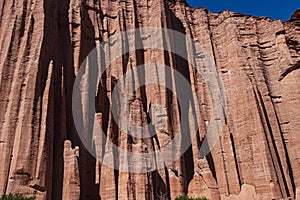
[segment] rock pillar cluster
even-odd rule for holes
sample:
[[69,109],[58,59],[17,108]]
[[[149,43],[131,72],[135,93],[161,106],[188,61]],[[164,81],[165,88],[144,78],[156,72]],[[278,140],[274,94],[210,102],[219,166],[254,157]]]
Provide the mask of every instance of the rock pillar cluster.
[[[174,199],[177,195],[187,194],[193,197],[206,197],[211,200],[220,199],[300,199],[300,69],[300,9],[288,21],[272,20],[267,17],[256,17],[228,11],[213,13],[204,8],[192,8],[183,0],[18,0],[0,0],[0,194],[21,193],[27,196],[34,196],[39,200],[90,200],[105,199],[135,200]],[[86,135],[90,147],[84,146],[73,121],[72,98],[73,85],[81,67],[91,61],[101,65],[107,55],[98,50],[95,61],[85,59],[93,49],[113,36],[125,31],[148,27],[171,29],[192,38],[202,49],[197,49],[184,41],[174,41],[172,35],[162,33],[162,38],[167,42],[166,51],[151,49],[129,50],[129,42],[124,35],[120,49],[125,53],[113,62],[100,77],[95,96],[95,115],[89,115],[89,84],[92,80],[88,67],[81,81],[82,123],[94,125],[83,128],[88,134],[92,128],[93,135]],[[126,88],[134,93],[128,101],[128,113],[119,117],[131,119],[140,126],[148,125],[150,117],[156,124],[148,131],[136,130],[137,136],[155,132],[154,136],[148,138],[134,137],[125,133],[112,116],[114,100],[112,91],[125,73],[149,62],[155,66],[166,65],[182,74],[191,86],[191,98],[186,99],[188,105],[179,105],[176,95],[166,88],[155,85],[146,85],[134,91],[134,86],[150,76],[159,83],[158,77],[164,76],[167,82],[180,91],[182,84],[177,77],[159,69],[131,74],[132,78],[126,82]],[[222,132],[209,155],[201,156],[200,147],[205,140],[208,127],[215,109],[209,80],[190,65],[196,60],[200,63],[205,56],[210,58],[220,84],[221,101],[225,103]],[[191,145],[183,155],[170,164],[155,170],[156,164],[163,161],[154,156],[151,162],[132,160],[127,156],[122,156],[115,146],[127,152],[140,153],[153,152],[169,144],[177,133],[182,140],[188,140]],[[135,46],[141,46],[147,39],[147,32],[136,32]],[[141,173],[125,170],[130,162],[150,170]],[[192,139],[189,131],[179,124],[185,118],[190,127],[198,127]],[[187,60],[173,53],[178,42]],[[112,168],[102,163],[107,158],[116,167]],[[191,108],[191,112],[181,112],[182,107]],[[200,105],[196,113],[193,105]],[[113,50],[114,41],[109,41]],[[96,156],[87,149],[91,148]]]

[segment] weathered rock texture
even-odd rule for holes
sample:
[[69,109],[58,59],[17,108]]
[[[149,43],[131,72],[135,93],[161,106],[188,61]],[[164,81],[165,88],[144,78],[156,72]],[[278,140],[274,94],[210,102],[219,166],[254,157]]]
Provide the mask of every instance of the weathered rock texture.
[[[0,5],[0,182],[0,194],[17,192],[40,199],[88,200],[105,199],[159,199],[163,197],[174,199],[177,195],[186,194],[196,197],[206,196],[210,199],[295,199],[300,190],[300,69],[300,18],[299,9],[288,22],[273,21],[266,17],[253,17],[227,11],[218,14],[210,12],[203,8],[191,8],[182,1],[144,0],[124,0],[120,1],[104,0],[1,0]],[[73,123],[71,102],[73,84],[80,65],[89,52],[102,41],[119,32],[141,27],[162,27],[177,30],[195,39],[212,58],[223,83],[226,96],[226,123],[218,142],[211,153],[203,158],[198,157],[199,145],[205,134],[205,125],[211,114],[211,102],[206,84],[200,74],[193,71],[187,63],[168,52],[136,51],[125,55],[111,66],[99,83],[96,125],[104,130],[111,141],[125,149],[140,152],[146,146],[149,151],[157,148],[157,141],[164,146],[171,138],[174,130],[178,129],[179,113],[177,101],[172,94],[163,88],[144,87],[138,90],[132,100],[130,110],[140,124],[146,123],[149,104],[159,104],[165,108],[168,124],[162,130],[157,132],[157,140],[143,140],[132,138],[120,132],[111,118],[111,93],[114,82],[129,69],[148,62],[168,65],[182,73],[191,82],[194,93],[194,101],[199,102],[201,119],[197,138],[185,155],[173,164],[162,170],[141,174],[119,172],[103,165],[89,154],[79,140]],[[113,153],[103,142],[106,155]],[[93,139],[98,142],[99,135],[95,134]],[[173,76],[172,83],[178,84]],[[144,77],[136,76],[136,81]]]

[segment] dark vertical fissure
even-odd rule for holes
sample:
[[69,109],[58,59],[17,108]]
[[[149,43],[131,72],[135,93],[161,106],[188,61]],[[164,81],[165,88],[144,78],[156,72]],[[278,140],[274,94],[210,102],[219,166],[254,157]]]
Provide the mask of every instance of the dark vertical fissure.
[[234,159],[236,168],[237,169],[238,181],[241,188],[242,184],[241,177],[240,175],[240,171],[237,159],[237,154],[235,146],[234,137],[233,139],[233,135],[234,134],[230,133],[230,138],[232,146]]
[[[278,177],[280,172],[282,177],[283,176],[283,182],[285,190],[287,189],[287,184],[285,179],[283,175],[283,172],[282,168],[281,163],[278,163],[280,168],[280,171],[279,173],[276,168],[276,160],[274,159],[280,159],[279,156],[276,146],[272,146],[275,151],[275,158],[271,151],[272,148],[271,145],[275,145],[272,131],[267,114],[266,109],[264,105],[262,97],[259,90],[257,88],[257,94],[256,91],[253,87],[253,90],[257,106],[257,108],[259,112],[260,118],[264,131],[264,133],[268,149],[270,155],[273,168],[275,171],[275,175],[277,179],[279,186],[280,192],[283,198],[285,196],[285,192],[283,190],[282,186],[279,181],[281,179]],[[267,124],[268,131],[266,128],[264,124]],[[277,160],[277,162],[280,162],[280,160]],[[268,141],[271,139],[273,141]],[[268,136],[268,132],[269,130],[269,134]]]
[[[286,178],[284,175],[284,173],[280,157],[278,150],[276,146],[276,144],[272,129],[269,119],[267,111],[265,106],[263,100],[262,96],[259,90],[258,91],[259,99],[260,99],[262,107],[262,109],[269,131],[271,141],[268,141],[268,143],[271,142],[273,146],[274,151],[276,158],[276,160],[273,159],[275,158],[272,158],[275,170],[276,171],[275,163],[277,160],[280,171],[281,172],[276,172],[276,176],[282,176],[283,181],[285,190],[287,194],[286,193],[287,197],[290,197],[290,191],[289,191],[287,183]],[[282,186],[280,186],[280,187],[282,191]],[[282,194],[284,194],[283,191]]]
[[296,191],[296,187],[294,179],[293,172],[290,159],[287,148],[286,144],[284,140],[284,134],[282,129],[280,123],[277,113],[275,109],[275,108],[274,106],[274,110],[278,126],[280,131],[282,142],[284,149],[285,154],[287,163],[286,163],[288,167],[288,172],[289,176],[292,186],[294,197],[295,199]]
[[[96,163],[96,159],[91,153],[92,149],[87,149],[76,133],[70,133],[69,138],[74,141],[76,146],[77,144],[80,148],[79,170],[80,182],[80,199],[83,200],[96,199],[100,199],[99,192],[99,185],[97,185],[95,180],[96,174],[95,169]],[[82,6],[81,13],[81,33],[80,47],[79,64],[82,64],[92,50],[96,47],[95,38],[95,33],[93,24],[91,20],[86,6]],[[68,64],[70,73],[66,79],[66,103],[69,104],[69,113],[67,109],[67,118],[72,122],[66,127],[70,127],[71,130],[74,130],[74,127],[72,115],[72,91],[74,80],[75,75],[73,76],[74,71],[73,66],[73,58]],[[89,65],[84,67],[86,67],[85,71],[88,75],[88,80],[89,84],[96,86],[97,78],[92,75],[93,70],[92,68],[98,66],[92,66],[90,63],[95,63],[93,56],[89,57]],[[89,135],[92,133],[94,122],[94,116],[89,116],[87,125],[88,135],[89,133],[87,141],[92,142],[92,135]],[[88,93],[89,95],[94,92],[92,87],[88,87]],[[65,33],[68,38],[71,36],[68,28]],[[68,57],[72,58],[72,48],[67,51],[71,53]],[[88,112],[91,113],[90,107],[88,107]],[[81,3],[84,5],[87,3],[83,2]],[[67,46],[71,48],[71,44],[69,45]],[[96,94],[92,94],[95,96],[92,98],[95,98]]]

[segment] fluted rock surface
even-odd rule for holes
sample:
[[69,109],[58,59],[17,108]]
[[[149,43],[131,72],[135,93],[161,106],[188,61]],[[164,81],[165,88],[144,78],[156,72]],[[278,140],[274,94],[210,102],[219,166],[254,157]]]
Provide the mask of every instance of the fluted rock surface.
[[[119,1],[105,0],[1,0],[0,8],[0,194],[17,192],[42,199],[84,200],[109,199],[172,199],[181,194],[197,197],[205,196],[210,199],[300,199],[300,85],[300,17],[298,9],[289,21],[271,20],[266,17],[255,17],[227,11],[219,13],[212,13],[203,8],[191,8],[183,1],[147,0],[123,0]],[[167,46],[167,51],[152,50],[136,51],[127,53],[110,65],[100,80],[96,96],[96,116],[90,117],[85,115],[87,111],[83,110],[83,121],[94,122],[94,133],[90,142],[103,150],[95,148],[95,152],[104,158],[112,157],[115,165],[121,166],[136,161],[119,157],[112,149],[109,142],[103,141],[97,130],[101,128],[105,133],[108,141],[128,151],[139,152],[153,151],[169,142],[175,133],[182,128],[179,124],[181,118],[191,119],[194,115],[180,113],[176,97],[165,88],[154,86],[146,86],[138,89],[130,100],[129,116],[142,126],[147,124],[147,118],[151,105],[161,105],[165,115],[153,116],[153,120],[159,122],[165,119],[166,124],[159,128],[154,127],[157,136],[143,140],[124,134],[112,119],[112,91],[116,82],[129,70],[146,63],[154,63],[167,65],[181,73],[191,84],[192,98],[189,102],[196,102],[200,106],[197,136],[186,153],[174,162],[163,169],[142,173],[136,173],[116,170],[104,165],[87,151],[77,134],[72,115],[72,91],[74,82],[82,63],[91,50],[110,37],[123,31],[146,27],[153,27],[173,29],[194,39],[212,60],[222,83],[222,90],[226,104],[225,123],[218,141],[210,153],[204,157],[199,156],[199,147],[205,137],[206,125],[212,116],[213,104],[209,92],[209,87],[200,73],[193,70],[189,64],[194,55],[201,58],[201,52],[185,50],[190,60],[186,61],[171,53],[174,46]],[[129,86],[145,78],[148,74],[134,74]],[[171,77],[169,81],[177,88],[181,85],[175,77]],[[179,41],[173,41],[171,36],[165,34],[164,38],[172,44]],[[83,95],[82,104],[84,110],[88,100]],[[150,75],[157,77],[165,72],[157,71]],[[150,168],[154,163],[141,163],[136,163]],[[128,45],[125,37],[124,44],[121,48],[126,49]],[[81,82],[88,84],[89,75]],[[83,85],[82,95],[86,94]],[[144,32],[135,36],[142,37]],[[180,131],[184,137],[186,132]]]

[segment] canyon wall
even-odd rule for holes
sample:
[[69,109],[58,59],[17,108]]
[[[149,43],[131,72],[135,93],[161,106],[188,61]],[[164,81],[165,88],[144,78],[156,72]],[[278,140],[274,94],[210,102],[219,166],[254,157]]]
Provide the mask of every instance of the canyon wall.
[[[105,199],[172,199],[184,193],[196,198],[204,196],[210,199],[300,199],[300,69],[300,9],[296,11],[289,21],[283,22],[265,17],[255,17],[229,11],[214,14],[203,8],[191,8],[183,1],[147,0],[14,0],[1,0],[0,5],[0,189],[0,194],[21,193],[27,196],[34,196],[38,199],[88,200]],[[164,28],[175,30],[191,38],[201,46],[201,51],[189,46],[182,40],[180,48],[189,60],[173,54],[177,42],[170,34],[162,33],[163,38],[168,42],[167,51],[155,50],[130,50],[111,64],[101,77],[96,92],[96,115],[91,117],[86,109],[89,78],[88,69],[82,81],[82,111],[84,124],[94,124],[90,141],[97,155],[112,158],[113,165],[122,166],[136,161],[128,159],[121,159],[109,144],[113,144],[129,152],[146,152],[154,151],[168,144],[179,130],[180,138],[189,140],[191,145],[183,155],[171,164],[159,169],[140,173],[115,169],[105,165],[92,155],[80,138],[74,124],[72,106],[72,94],[74,82],[82,64],[90,51],[112,36],[125,31],[148,27]],[[155,136],[143,139],[123,133],[112,118],[113,90],[116,83],[126,72],[146,63],[164,64],[181,73],[191,85],[192,98],[186,100],[188,105],[199,104],[199,112],[180,112],[180,106],[175,95],[166,88],[147,85],[136,90],[130,100],[129,113],[136,123],[142,126],[149,122],[148,116],[150,109],[158,105],[164,110],[165,115],[152,114],[152,120],[167,122],[155,130]],[[207,126],[211,120],[214,104],[209,84],[199,71],[194,70],[190,63],[195,59],[200,63],[204,53],[210,58],[222,85],[220,89],[225,107],[224,111],[222,133],[209,154],[201,156],[200,147],[206,139]],[[191,127],[196,116],[197,129],[194,140],[180,125],[180,120],[186,119]],[[165,71],[150,72],[153,77],[164,74],[174,88],[183,86],[176,76],[167,76]],[[126,86],[131,87],[150,74],[136,73]],[[121,49],[125,52],[129,45],[125,37]],[[133,36],[143,43],[143,32]],[[105,132],[106,142],[99,133],[99,128]],[[136,165],[146,164],[141,161]],[[99,66],[102,61],[97,59]]]

